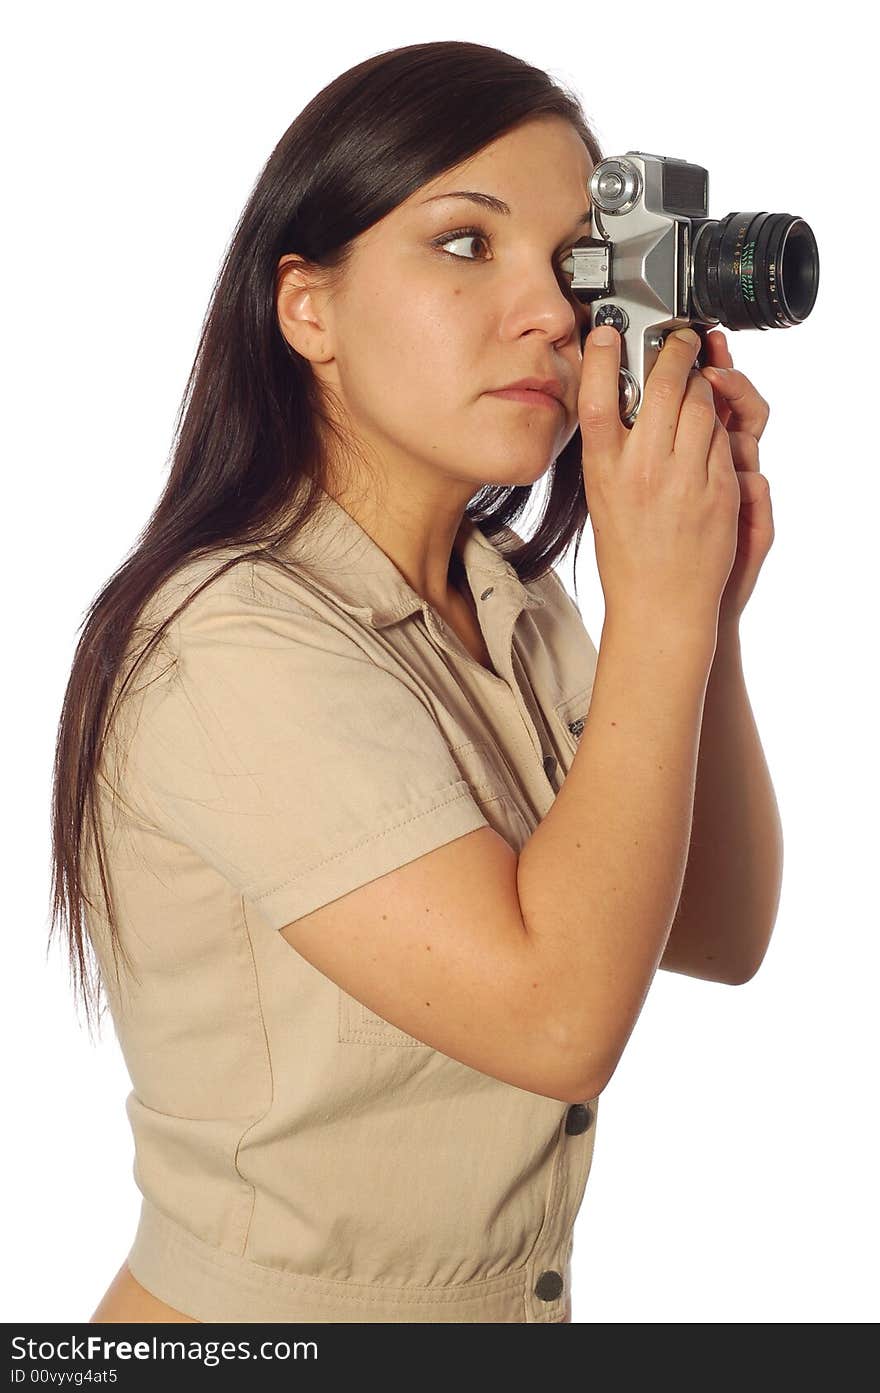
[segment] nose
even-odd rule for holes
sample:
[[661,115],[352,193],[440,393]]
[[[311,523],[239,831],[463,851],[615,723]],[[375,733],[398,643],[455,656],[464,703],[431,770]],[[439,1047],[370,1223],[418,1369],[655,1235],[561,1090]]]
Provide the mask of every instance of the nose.
[[565,342],[577,331],[579,347],[582,341],[584,327],[589,321],[589,309],[560,283],[559,276],[550,270],[545,273],[537,272],[526,279],[520,278],[508,301],[514,323],[520,333],[537,327],[553,342]]

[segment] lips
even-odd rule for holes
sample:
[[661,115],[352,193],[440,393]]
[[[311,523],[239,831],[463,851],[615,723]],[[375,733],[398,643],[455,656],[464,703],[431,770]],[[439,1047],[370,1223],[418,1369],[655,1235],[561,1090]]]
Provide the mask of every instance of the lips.
[[540,392],[553,397],[558,401],[564,401],[564,391],[561,383],[555,378],[542,379],[537,377],[528,377],[506,384],[501,388],[493,390],[496,392],[522,390],[530,390]]
[[565,409],[560,399],[543,391],[532,388],[504,388],[488,393],[501,399],[528,405],[534,408],[549,408],[553,410]]

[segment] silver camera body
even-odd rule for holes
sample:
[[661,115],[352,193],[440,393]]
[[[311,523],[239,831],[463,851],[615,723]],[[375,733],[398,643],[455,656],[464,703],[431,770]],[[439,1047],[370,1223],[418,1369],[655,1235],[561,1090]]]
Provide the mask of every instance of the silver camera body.
[[[595,167],[589,185],[593,211],[593,233],[574,244],[572,292],[593,306],[592,323],[611,323],[621,335],[620,412],[624,425],[633,426],[643,400],[645,383],[669,332],[688,326],[700,333],[718,325],[731,329],[788,327],[803,320],[812,310],[818,289],[819,263],[816,240],[809,226],[797,215],[735,212],[718,221],[708,218],[708,172],[704,167],[671,157],[630,150],[625,155],[607,158]],[[702,349],[696,368],[705,362]]]

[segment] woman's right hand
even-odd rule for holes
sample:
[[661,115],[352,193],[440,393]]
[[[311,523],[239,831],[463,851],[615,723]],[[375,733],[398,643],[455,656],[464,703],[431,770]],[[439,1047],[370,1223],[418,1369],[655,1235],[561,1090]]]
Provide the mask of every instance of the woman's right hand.
[[585,341],[577,410],[582,434],[584,481],[607,617],[635,613],[637,617],[696,626],[716,626],[721,595],[736,556],[740,492],[726,430],[716,414],[713,390],[707,380],[692,370],[701,345],[698,337],[691,329],[668,336],[645,385],[644,399],[632,430],[622,424],[619,402],[620,335],[614,330],[614,343],[600,346],[591,332]]

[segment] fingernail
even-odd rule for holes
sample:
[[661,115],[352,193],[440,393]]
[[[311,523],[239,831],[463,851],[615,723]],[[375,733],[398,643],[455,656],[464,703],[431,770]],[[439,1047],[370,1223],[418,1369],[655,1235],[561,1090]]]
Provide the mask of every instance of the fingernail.
[[699,348],[701,345],[701,340],[694,330],[686,329],[673,330],[671,336],[679,338],[690,344],[693,348]]

